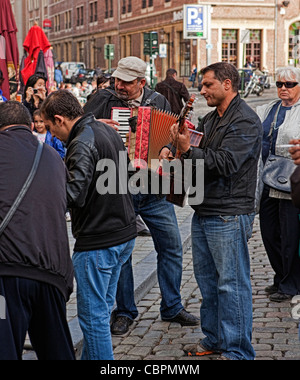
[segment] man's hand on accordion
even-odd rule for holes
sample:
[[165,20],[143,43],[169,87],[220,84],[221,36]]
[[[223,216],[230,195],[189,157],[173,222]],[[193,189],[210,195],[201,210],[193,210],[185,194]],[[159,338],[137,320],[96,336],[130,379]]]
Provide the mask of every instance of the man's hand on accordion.
[[119,126],[121,125],[116,121],[109,119],[97,119],[97,120],[106,124],[110,126],[117,131],[119,130],[118,127]]

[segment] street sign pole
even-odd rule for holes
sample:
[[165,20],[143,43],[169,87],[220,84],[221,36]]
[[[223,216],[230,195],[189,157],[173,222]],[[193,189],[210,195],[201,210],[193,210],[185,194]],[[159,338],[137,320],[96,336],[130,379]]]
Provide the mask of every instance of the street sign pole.
[[212,50],[211,45],[211,5],[209,5],[206,7],[207,17],[207,47],[206,51],[207,59],[207,65],[208,67],[211,63],[211,54]]
[[113,44],[105,44],[104,47],[104,57],[107,61],[108,59],[108,68],[109,74],[111,71],[111,63],[114,58],[114,49],[115,45]]
[[156,32],[148,32],[150,33],[145,32],[144,35],[144,55],[149,55],[150,57],[150,86],[153,90],[154,85],[153,76],[153,57],[154,55],[159,53],[158,37],[158,33]]

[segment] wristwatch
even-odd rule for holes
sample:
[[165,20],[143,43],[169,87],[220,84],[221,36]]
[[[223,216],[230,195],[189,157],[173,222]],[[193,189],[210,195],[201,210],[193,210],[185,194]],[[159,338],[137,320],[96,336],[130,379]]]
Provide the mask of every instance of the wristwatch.
[[185,153],[181,154],[181,157],[184,159],[188,159],[190,157],[192,150],[193,152],[193,148],[191,145],[190,147]]

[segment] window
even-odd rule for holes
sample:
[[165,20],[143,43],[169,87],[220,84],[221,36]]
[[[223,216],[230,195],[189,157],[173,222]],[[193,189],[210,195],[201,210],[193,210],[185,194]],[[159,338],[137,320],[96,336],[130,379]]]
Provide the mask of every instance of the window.
[[225,62],[231,63],[236,66],[237,66],[237,30],[223,30],[222,33],[222,61]]
[[97,1],[95,2],[90,3],[90,10],[89,21],[90,23],[95,22],[98,20],[98,11],[97,7],[98,3]]
[[98,3],[97,0],[94,4],[94,21],[98,21]]
[[113,0],[110,0],[110,17],[113,17]]
[[289,31],[289,60],[290,58],[292,64],[296,67],[298,67],[299,63],[300,53],[300,21],[297,21],[290,26]]
[[28,0],[28,10],[31,11],[33,10],[33,0]]
[[126,0],[123,0],[122,4],[122,8],[121,13],[124,14],[126,13]]
[[191,61],[190,54],[190,40],[184,40],[183,37],[183,33],[181,32],[179,33],[180,41],[180,76],[190,76],[190,70],[191,64],[190,59]]
[[113,0],[105,0],[105,18],[113,17]]
[[253,56],[257,68],[260,68],[261,64],[261,30],[250,30],[250,43],[246,44],[246,57],[249,56]]
[[84,22],[83,21],[83,14],[84,14],[83,10],[83,6],[79,7],[77,9],[77,26],[82,26]]
[[108,0],[105,0],[105,17],[107,20],[108,16]]
[[56,32],[60,31],[60,15],[55,15],[54,18],[54,31]]
[[71,11],[67,11],[66,13],[65,11],[65,29],[71,29]]
[[147,6],[147,0],[142,0],[142,9],[146,8]]

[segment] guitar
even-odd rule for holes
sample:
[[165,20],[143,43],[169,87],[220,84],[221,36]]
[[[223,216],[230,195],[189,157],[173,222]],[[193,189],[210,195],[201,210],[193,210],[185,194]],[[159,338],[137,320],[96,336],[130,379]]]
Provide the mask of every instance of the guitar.
[[[179,160],[175,166],[177,169],[170,173],[170,193],[166,197],[167,201],[181,207],[185,206],[186,192],[184,182],[184,170],[183,159],[181,159],[181,153],[177,148],[175,157],[169,155],[169,161]],[[184,106],[178,119],[178,134],[182,133],[185,125],[186,120],[193,108],[193,104],[196,97],[193,93],[190,98],[187,102],[185,106]],[[181,194],[175,194],[175,186],[176,176],[181,182]]]

